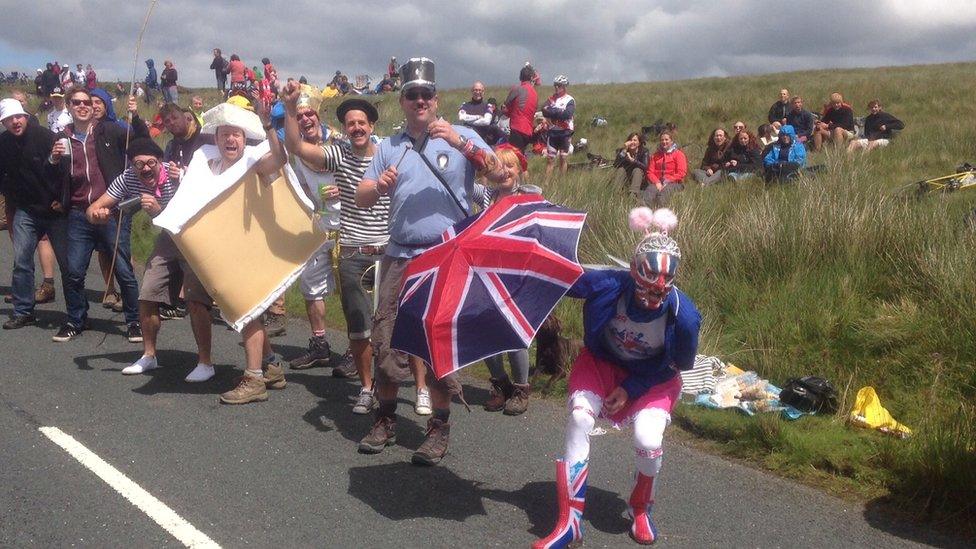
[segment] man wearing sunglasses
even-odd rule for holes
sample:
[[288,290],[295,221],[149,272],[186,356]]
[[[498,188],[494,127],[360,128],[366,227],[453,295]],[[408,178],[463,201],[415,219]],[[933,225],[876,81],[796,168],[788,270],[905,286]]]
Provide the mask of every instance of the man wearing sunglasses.
[[[453,125],[437,116],[438,100],[435,87],[433,62],[426,58],[412,58],[400,68],[403,85],[399,101],[406,119],[406,130],[381,141],[356,192],[356,206],[369,209],[386,195],[390,200],[390,240],[382,257],[378,304],[374,319],[372,343],[377,366],[375,377],[376,394],[379,404],[374,425],[360,443],[359,450],[364,453],[378,453],[396,441],[395,429],[398,383],[410,376],[410,370],[401,356],[389,347],[397,310],[397,298],[403,275],[411,259],[440,241],[442,232],[472,213],[475,174],[483,173],[489,181],[497,183],[505,179],[505,172],[488,146],[472,129]],[[460,394],[460,384],[453,375],[438,380],[428,368],[427,379],[434,414],[428,423],[426,439],[412,457],[413,464],[436,465],[447,452],[451,394]]]
[[68,318],[52,339],[57,342],[67,342],[79,336],[85,328],[89,303],[84,294],[86,276],[92,253],[96,248],[113,254],[118,240],[114,272],[121,290],[127,337],[130,342],[142,342],[138,311],[138,285],[130,262],[130,241],[131,219],[125,216],[120,223],[116,215],[104,224],[96,225],[90,222],[85,213],[88,208],[105,193],[108,183],[116,179],[125,169],[127,131],[114,122],[100,122],[94,117],[93,98],[87,90],[75,88],[66,95],[72,121],[59,135],[59,139],[52,148],[49,160],[69,189],[68,215],[67,280],[65,291]]

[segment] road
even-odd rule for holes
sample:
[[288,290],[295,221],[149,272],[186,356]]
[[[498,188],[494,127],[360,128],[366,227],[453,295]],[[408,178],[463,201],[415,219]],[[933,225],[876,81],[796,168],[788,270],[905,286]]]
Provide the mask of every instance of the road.
[[[413,388],[401,390],[399,444],[374,457],[356,453],[356,443],[368,430],[371,419],[349,413],[357,384],[331,377],[325,367],[287,374],[288,388],[272,392],[267,403],[222,407],[216,397],[242,372],[243,352],[236,333],[214,326],[214,353],[219,373],[212,382],[192,385],[181,381],[196,359],[188,320],[166,321],[162,328],[160,361],[165,367],[142,376],[122,376],[119,370],[140,356],[141,346],[124,340],[120,316],[93,305],[91,330],[75,341],[57,344],[49,340],[63,316],[60,287],[58,301],[38,308],[39,325],[0,334],[0,546],[179,547],[190,531],[223,547],[526,547],[550,530],[555,518],[553,462],[561,447],[565,414],[560,403],[533,399],[528,414],[514,418],[483,412],[479,405],[488,397],[483,383],[467,378],[465,392],[473,412],[454,405],[451,452],[438,468],[418,468],[409,463],[410,454],[422,441],[425,419],[412,414]],[[659,545],[681,547],[905,547],[923,544],[953,546],[951,539],[866,511],[864,507],[667,440],[654,517],[661,533]],[[594,438],[585,518],[587,547],[630,547],[624,498],[629,494],[633,451],[629,432],[613,432]],[[40,430],[55,427],[104,462],[111,471],[98,475]],[[288,358],[300,352],[307,336],[307,322],[292,318],[287,336],[273,339],[276,350]],[[138,508],[112,487],[111,480],[147,491],[155,500]],[[185,537],[178,537],[152,519],[168,509],[179,521],[168,526]],[[0,266],[11,266],[11,245],[5,234],[0,240]],[[345,349],[342,334],[330,333],[334,350]],[[102,290],[96,275],[89,276],[90,286]],[[0,316],[8,317],[12,306],[2,305]]]

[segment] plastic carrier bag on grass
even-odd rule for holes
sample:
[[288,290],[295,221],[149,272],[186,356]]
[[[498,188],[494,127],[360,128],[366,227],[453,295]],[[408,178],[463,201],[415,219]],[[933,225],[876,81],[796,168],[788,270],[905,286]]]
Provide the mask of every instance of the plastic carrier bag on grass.
[[900,438],[906,438],[912,434],[911,429],[895,420],[888,410],[881,405],[880,400],[874,388],[869,385],[860,389],[857,394],[854,407],[849,415],[849,422],[856,426],[877,430],[883,433]]

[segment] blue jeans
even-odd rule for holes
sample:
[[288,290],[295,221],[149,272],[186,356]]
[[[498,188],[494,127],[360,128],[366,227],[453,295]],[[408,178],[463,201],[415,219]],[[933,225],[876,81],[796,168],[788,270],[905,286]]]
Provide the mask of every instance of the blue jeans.
[[11,230],[14,249],[14,264],[12,278],[12,293],[15,317],[33,315],[35,303],[34,285],[35,281],[35,264],[34,257],[38,242],[44,235],[48,236],[54,250],[62,277],[62,288],[65,295],[67,294],[66,266],[67,232],[67,221],[64,217],[48,218],[33,215],[26,211],[17,208],[12,221]]
[[164,98],[164,102],[171,103],[178,103],[178,90],[177,86],[168,86],[166,87],[162,87],[162,93]]
[[115,246],[116,231],[120,230],[118,253],[114,269],[115,277],[119,285],[126,325],[139,321],[138,310],[138,285],[131,265],[130,246],[131,217],[124,217],[120,228],[116,217],[112,217],[105,225],[94,225],[88,222],[83,211],[72,209],[68,217],[67,252],[68,274],[64,290],[67,308],[68,321],[77,328],[83,328],[87,315],[89,306],[85,294],[85,279],[93,251],[97,248],[111,252]]

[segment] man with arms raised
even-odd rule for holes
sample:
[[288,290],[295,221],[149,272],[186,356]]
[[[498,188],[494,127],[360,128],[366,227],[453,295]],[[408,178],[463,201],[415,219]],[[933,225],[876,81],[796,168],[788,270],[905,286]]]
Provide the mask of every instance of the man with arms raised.
[[[437,116],[438,100],[435,87],[433,62],[426,58],[412,58],[401,69],[403,85],[399,101],[406,118],[406,129],[381,142],[356,193],[356,204],[363,208],[370,208],[383,197],[390,197],[390,242],[382,259],[378,307],[374,318],[373,347],[377,359],[376,388],[379,406],[373,427],[360,443],[359,450],[365,453],[377,453],[395,442],[397,384],[410,372],[399,354],[389,347],[397,311],[398,294],[404,273],[411,259],[440,241],[442,232],[468,215],[472,210],[475,172],[483,172],[489,181],[499,182],[505,179],[505,173],[488,146],[472,129],[452,125]],[[427,378],[433,405],[433,416],[428,423],[426,439],[411,459],[415,464],[432,465],[438,463],[447,452],[451,395],[460,393],[460,384],[452,374],[438,381],[429,368]]]
[[[286,148],[299,158],[299,165],[303,171],[333,175],[336,186],[329,189],[326,198],[338,197],[341,206],[339,210],[339,274],[340,294],[352,358],[362,386],[352,412],[359,414],[369,413],[375,406],[372,379],[372,350],[370,346],[372,323],[372,301],[362,285],[362,281],[367,272],[383,254],[389,239],[388,229],[389,197],[383,197],[369,208],[359,208],[355,202],[356,189],[372,159],[376,148],[371,139],[374,125],[378,119],[378,112],[370,102],[360,99],[349,99],[340,104],[336,113],[350,142],[349,146],[310,141],[302,125],[309,117],[299,117],[305,108],[299,86],[292,81],[282,93],[287,114],[285,118]],[[307,368],[314,361],[327,360],[329,347],[325,341],[324,304],[319,300],[306,303],[313,332],[308,351],[291,362],[291,369]],[[305,282],[303,278],[302,289],[305,294]]]

